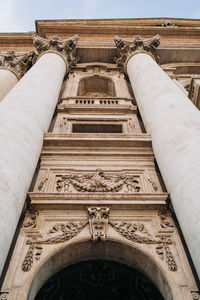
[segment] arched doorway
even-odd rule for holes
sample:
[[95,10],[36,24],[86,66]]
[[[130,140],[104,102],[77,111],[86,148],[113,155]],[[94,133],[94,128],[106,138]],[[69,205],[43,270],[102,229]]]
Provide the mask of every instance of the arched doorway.
[[103,299],[108,300],[164,300],[161,294],[153,283],[141,272],[127,265],[115,261],[98,259],[79,262],[64,268],[52,276],[43,286],[40,290],[35,299],[36,300],[99,300]]
[[130,245],[130,243],[125,241],[122,243],[115,240],[108,240],[104,243],[100,242],[93,243],[89,240],[82,240],[63,247],[53,253],[49,253],[48,258],[35,270],[34,275],[29,281],[26,281],[27,292],[27,296],[26,300],[38,300],[36,297],[46,282],[63,269],[83,261],[98,260],[103,260],[114,261],[120,264],[123,264],[132,268],[138,270],[154,284],[160,292],[165,300],[173,300],[173,284],[173,280],[168,272],[164,271],[159,263],[156,263],[152,256]]

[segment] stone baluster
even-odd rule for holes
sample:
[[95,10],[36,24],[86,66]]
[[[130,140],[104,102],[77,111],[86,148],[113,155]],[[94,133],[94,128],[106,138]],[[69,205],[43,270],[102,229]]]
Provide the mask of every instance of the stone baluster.
[[50,40],[44,39],[34,34],[33,41],[38,53],[38,57],[37,61],[33,66],[23,77],[4,99],[0,104],[0,255],[0,272],[2,269],[11,243],[24,203],[42,148],[44,133],[48,130],[58,99],[64,76],[69,69],[70,65],[76,62],[74,55],[77,42],[78,36],[62,41],[56,36]]
[[159,44],[159,35],[144,41],[137,35],[133,41],[126,41],[118,37],[115,38],[119,58],[117,60],[118,65],[123,66],[128,76],[132,86],[142,118],[146,128],[147,132],[151,133],[154,152],[163,178],[167,188],[171,195],[173,206],[198,273],[200,276],[200,257],[199,253],[200,245],[200,184],[200,112],[174,82],[165,73],[158,64],[158,57],[156,53],[156,49]]
[[32,50],[31,52],[20,55],[16,55],[15,51],[14,50],[10,50],[4,54],[0,53],[0,102],[22,77],[32,65],[32,62],[35,56],[34,52]]

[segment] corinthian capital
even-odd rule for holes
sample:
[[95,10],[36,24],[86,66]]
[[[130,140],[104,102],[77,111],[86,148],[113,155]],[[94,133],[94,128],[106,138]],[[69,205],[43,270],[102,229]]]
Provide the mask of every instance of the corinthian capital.
[[10,50],[5,54],[0,53],[0,69],[5,69],[9,70],[14,73],[17,77],[19,79],[21,78],[32,65],[32,62],[35,56],[35,54],[33,51],[26,53],[22,55],[16,55],[16,53],[14,50]]
[[126,65],[130,57],[138,53],[147,53],[151,55],[157,63],[158,61],[159,63],[159,58],[157,54],[157,47],[159,46],[160,42],[160,37],[159,35],[155,35],[155,36],[149,39],[144,40],[139,36],[135,36],[132,42],[131,41],[127,41],[117,36],[113,37],[117,48],[118,53],[118,57],[116,60],[118,66],[122,66],[126,68]]
[[68,67],[70,65],[74,65],[77,63],[78,59],[75,55],[76,47],[79,36],[77,35],[65,40],[59,40],[59,37],[55,35],[49,40],[41,37],[35,34],[33,36],[33,43],[36,48],[39,55],[40,56],[45,53],[51,52],[56,53],[57,53],[62,56],[62,57],[65,61]]

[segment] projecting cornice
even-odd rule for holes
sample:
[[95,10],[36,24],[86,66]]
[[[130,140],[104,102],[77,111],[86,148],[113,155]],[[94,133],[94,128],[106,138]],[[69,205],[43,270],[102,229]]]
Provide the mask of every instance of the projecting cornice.
[[9,70],[14,73],[17,77],[19,79],[23,76],[32,65],[33,60],[35,56],[35,54],[33,51],[26,53],[22,55],[16,55],[15,50],[10,50],[5,54],[0,54],[0,69],[5,69]]
[[117,49],[118,54],[118,58],[116,60],[117,65],[126,69],[126,66],[128,61],[132,56],[137,54],[140,53],[146,53],[150,55],[158,64],[159,60],[159,57],[157,53],[157,47],[159,46],[160,42],[160,37],[159,35],[155,35],[155,36],[149,39],[144,40],[139,36],[135,36],[132,42],[128,41],[125,40],[117,36],[114,39]]
[[76,64],[78,59],[75,56],[76,47],[79,36],[77,35],[65,40],[59,40],[59,37],[56,35],[54,36],[50,39],[46,39],[34,34],[33,37],[33,43],[36,48],[39,55],[39,57],[45,53],[56,53],[60,55],[64,60],[67,66],[75,65]]

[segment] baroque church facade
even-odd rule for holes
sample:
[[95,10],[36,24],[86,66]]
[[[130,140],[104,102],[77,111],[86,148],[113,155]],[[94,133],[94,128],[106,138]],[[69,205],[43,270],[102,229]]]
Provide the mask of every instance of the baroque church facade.
[[0,300],[18,300],[109,299],[141,299],[189,300],[200,299],[198,290],[200,271],[200,186],[199,182],[200,158],[200,21],[181,19],[159,19],[73,20],[36,21],[36,33],[0,33],[0,212],[1,216],[0,253],[0,269],[2,276],[0,294]]

